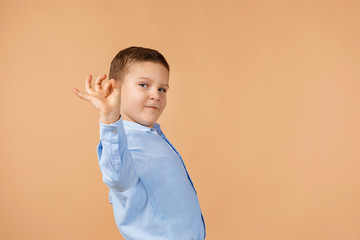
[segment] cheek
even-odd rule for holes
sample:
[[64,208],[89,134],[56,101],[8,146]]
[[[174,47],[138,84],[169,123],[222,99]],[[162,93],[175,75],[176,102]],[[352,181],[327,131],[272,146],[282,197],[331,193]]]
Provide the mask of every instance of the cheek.
[[167,103],[166,98],[167,97],[165,97],[162,102],[163,109],[164,108],[165,108]]
[[125,94],[124,93],[121,97],[122,104],[123,103],[127,105],[133,105],[141,104],[144,100],[143,94],[140,93],[136,91],[132,91],[129,95],[129,93]]

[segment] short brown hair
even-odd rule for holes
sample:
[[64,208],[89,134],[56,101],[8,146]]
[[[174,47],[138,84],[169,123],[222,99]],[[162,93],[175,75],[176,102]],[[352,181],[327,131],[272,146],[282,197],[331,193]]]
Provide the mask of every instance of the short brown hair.
[[132,63],[136,62],[140,62],[147,61],[159,63],[162,64],[169,72],[169,66],[164,56],[156,50],[148,48],[138,47],[133,46],[128,48],[121,50],[114,58],[111,63],[109,75],[109,79],[114,79],[120,81],[124,76],[128,68]]

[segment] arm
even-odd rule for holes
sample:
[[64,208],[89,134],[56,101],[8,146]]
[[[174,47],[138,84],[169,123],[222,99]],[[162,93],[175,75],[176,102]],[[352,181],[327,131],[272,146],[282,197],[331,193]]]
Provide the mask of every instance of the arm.
[[119,191],[123,191],[132,186],[137,180],[137,176],[133,164],[133,159],[127,147],[127,140],[121,120],[119,120],[120,116],[121,86],[119,82],[114,79],[110,79],[102,88],[102,81],[106,79],[106,75],[98,76],[93,87],[91,83],[93,77],[89,75],[86,80],[85,85],[86,92],[84,93],[75,88],[72,91],[79,97],[91,103],[100,113],[100,142],[97,149],[100,168],[103,175],[103,180],[109,187]]
[[97,148],[97,152],[98,156],[100,169],[102,173],[103,177],[103,181],[111,188],[117,191],[124,191],[126,190],[136,183],[138,179],[138,175],[135,170],[133,158],[127,146],[127,138],[125,134],[123,124],[121,119],[113,124],[104,124],[100,122],[100,141]]

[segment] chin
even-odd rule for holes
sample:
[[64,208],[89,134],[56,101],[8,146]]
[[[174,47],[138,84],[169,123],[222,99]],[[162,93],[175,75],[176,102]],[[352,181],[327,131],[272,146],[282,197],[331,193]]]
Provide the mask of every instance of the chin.
[[154,123],[156,123],[156,120],[141,120],[143,121],[140,120],[139,122],[141,125],[148,126],[148,127],[153,126]]

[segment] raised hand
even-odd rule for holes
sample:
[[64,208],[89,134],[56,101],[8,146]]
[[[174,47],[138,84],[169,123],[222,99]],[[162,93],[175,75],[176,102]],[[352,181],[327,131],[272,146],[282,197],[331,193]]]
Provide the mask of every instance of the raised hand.
[[94,86],[92,86],[92,75],[90,74],[87,78],[85,83],[85,87],[86,93],[81,92],[76,88],[73,89],[73,91],[76,95],[85,100],[90,102],[99,112],[101,116],[101,122],[108,124],[112,123],[117,121],[120,117],[121,86],[119,82],[114,79],[110,79],[102,88],[102,81],[106,79],[106,74],[99,76],[96,78]]

